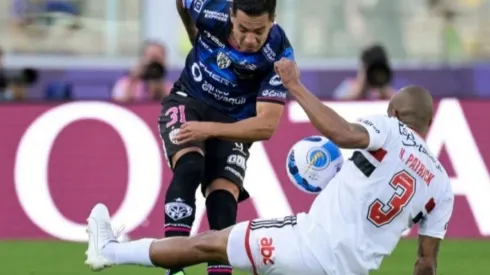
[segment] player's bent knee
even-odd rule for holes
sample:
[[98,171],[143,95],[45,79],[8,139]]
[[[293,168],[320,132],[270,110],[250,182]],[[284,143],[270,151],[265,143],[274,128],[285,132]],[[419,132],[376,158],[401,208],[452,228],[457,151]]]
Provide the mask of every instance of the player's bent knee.
[[206,197],[207,197],[213,192],[219,190],[225,190],[229,192],[234,196],[235,200],[239,200],[238,199],[240,192],[240,190],[238,186],[233,182],[227,179],[223,178],[220,178],[213,180],[210,185],[206,188]]
[[173,155],[171,157],[172,168],[175,169],[175,167],[179,160],[185,155],[191,153],[198,153],[203,156],[204,156],[204,153],[202,149],[198,147],[190,147],[182,149]]
[[205,170],[205,162],[204,157],[200,153],[195,151],[191,151],[181,156],[175,164],[174,171],[173,170],[174,175],[171,184],[172,185],[176,182],[181,186],[185,186],[185,188],[192,187],[188,184],[193,184],[192,188],[197,188],[204,176]]

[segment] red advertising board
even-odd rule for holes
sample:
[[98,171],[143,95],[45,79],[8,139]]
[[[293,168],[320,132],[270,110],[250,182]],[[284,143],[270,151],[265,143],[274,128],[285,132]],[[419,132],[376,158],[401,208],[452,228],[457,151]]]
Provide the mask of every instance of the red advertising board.
[[[131,237],[151,236],[158,237],[163,235],[164,193],[171,176],[162,151],[156,123],[160,108],[158,104],[122,106],[106,102],[83,101],[58,105],[48,104],[0,105],[0,239],[55,238],[76,241],[85,241],[85,221],[92,206],[98,202],[105,202],[112,211],[114,223],[124,226]],[[449,238],[481,238],[490,236],[490,181],[488,172],[490,161],[490,134],[488,130],[490,115],[490,101],[459,101],[455,99],[444,99],[437,104],[433,125],[427,139],[428,145],[439,157],[450,174],[454,191],[457,195],[454,213],[448,232]],[[316,133],[299,106],[293,102],[288,105],[280,126],[273,139],[267,142],[254,144],[251,152],[245,184],[253,198],[241,204],[239,211],[239,221],[259,217],[275,217],[308,210],[313,196],[299,192],[289,181],[285,169],[286,155],[292,144],[302,137]],[[387,102],[327,103],[349,120],[365,115],[385,112]],[[203,199],[199,193],[195,231],[207,229]],[[413,230],[407,235],[414,236],[417,232]],[[350,153],[345,150],[344,158]]]

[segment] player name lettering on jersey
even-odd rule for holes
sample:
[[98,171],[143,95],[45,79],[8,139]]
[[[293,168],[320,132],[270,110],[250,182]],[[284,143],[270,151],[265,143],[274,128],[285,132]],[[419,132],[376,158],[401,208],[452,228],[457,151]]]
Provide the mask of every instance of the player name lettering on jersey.
[[431,182],[435,176],[433,172],[431,172],[423,162],[413,154],[410,154],[407,159],[405,156],[406,149],[402,148],[399,155],[400,159],[405,162],[409,169],[416,173],[418,176],[422,178],[427,185],[430,185]]

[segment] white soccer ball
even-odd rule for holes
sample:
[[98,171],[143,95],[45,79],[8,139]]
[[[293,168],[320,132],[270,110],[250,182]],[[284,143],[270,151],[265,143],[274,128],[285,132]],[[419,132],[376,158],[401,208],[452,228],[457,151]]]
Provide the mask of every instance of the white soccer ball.
[[343,164],[343,156],[338,146],[325,137],[319,136],[311,136],[301,140],[294,144],[289,153],[287,158],[286,169],[291,182],[302,191],[312,194],[316,194],[324,189],[340,170]]

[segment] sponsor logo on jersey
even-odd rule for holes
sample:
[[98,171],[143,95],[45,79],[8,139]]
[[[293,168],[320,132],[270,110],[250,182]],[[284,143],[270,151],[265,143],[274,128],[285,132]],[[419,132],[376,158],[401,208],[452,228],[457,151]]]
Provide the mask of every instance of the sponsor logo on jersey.
[[[238,85],[232,81],[227,79],[227,78],[220,76],[220,75],[209,68],[203,63],[199,61],[199,65],[198,63],[194,63],[191,67],[191,71],[194,81],[199,82],[203,81],[203,70],[206,75],[207,75],[213,80],[219,83],[220,84],[227,86],[235,87]],[[228,94],[230,93],[225,93]]]
[[228,14],[206,9],[206,10],[203,11],[205,18],[210,19],[219,20],[217,21],[227,22],[229,17],[229,15]]
[[270,79],[269,84],[273,86],[278,86],[282,85],[282,81],[279,76],[280,75],[275,74],[277,75],[275,75]]
[[273,259],[275,247],[274,247],[272,238],[263,237],[260,241],[260,251],[262,258],[262,263],[265,265],[271,265],[275,264]]
[[380,131],[374,124],[374,123],[366,119],[359,119],[358,121],[362,124],[363,124],[374,129],[374,130],[378,135],[380,132]]
[[213,49],[205,42],[201,36],[199,36],[198,41],[199,44],[203,46],[203,47],[207,52],[212,53],[213,51]]
[[263,47],[262,52],[264,55],[268,60],[269,61],[274,62],[277,56],[273,49],[271,47],[270,43],[268,43]]
[[284,101],[287,97],[287,92],[285,91],[267,90],[265,90],[262,92],[262,96],[265,97],[276,98],[280,99],[284,99]]
[[249,62],[249,61],[245,59],[245,60],[240,61],[239,65],[244,67],[249,70],[253,71],[257,69],[257,65]]
[[207,38],[213,42],[218,46],[222,48],[225,48],[225,44],[218,38],[210,33],[210,32],[206,30],[202,33],[204,33],[206,37]]
[[425,148],[424,144],[415,138],[413,131],[409,129],[406,125],[400,122],[399,123],[399,134],[405,139],[402,139],[402,143],[404,146],[411,147],[416,147],[420,153],[424,154],[425,155],[435,164],[436,168],[440,171],[442,171],[442,168],[439,161],[432,155],[429,150]]
[[231,64],[232,63],[230,58],[223,52],[220,51],[217,55],[217,59],[216,60],[217,64],[220,69],[224,69],[228,68]]

